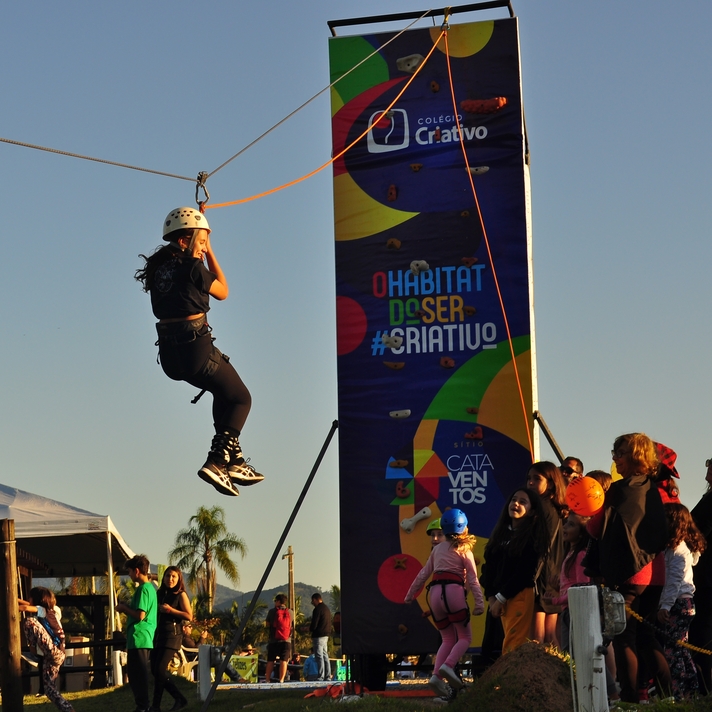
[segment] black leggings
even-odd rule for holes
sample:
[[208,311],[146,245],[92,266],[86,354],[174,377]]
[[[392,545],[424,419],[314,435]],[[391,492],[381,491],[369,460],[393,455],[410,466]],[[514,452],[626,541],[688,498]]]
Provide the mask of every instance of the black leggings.
[[153,707],[159,710],[164,688],[176,700],[181,700],[183,696],[176,686],[168,672],[168,666],[178,651],[176,650],[164,648],[155,648],[151,650],[151,671],[155,680],[153,699]]
[[[225,426],[241,432],[251,407],[251,395],[234,368],[214,347],[207,326],[195,339],[187,343],[177,344],[159,341],[160,363],[166,375],[173,380],[184,381],[200,389],[205,389],[213,395],[213,419],[216,429]],[[209,364],[211,358],[218,364],[216,369]]]

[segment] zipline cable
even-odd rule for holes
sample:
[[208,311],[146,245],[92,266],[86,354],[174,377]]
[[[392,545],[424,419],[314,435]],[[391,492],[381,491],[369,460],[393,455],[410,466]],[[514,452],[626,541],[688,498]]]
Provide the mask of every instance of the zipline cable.
[[[375,121],[347,146],[325,163],[312,171],[298,178],[276,187],[242,199],[210,205],[205,205],[205,209],[212,209],[226,207],[241,204],[255,200],[280,191],[304,181],[331,165],[346,153],[369,133],[370,133],[378,122]],[[432,55],[444,34],[443,30],[433,45],[433,46],[424,59],[418,66],[401,90],[389,105],[383,110],[379,119],[386,116],[417,76]]]
[[321,90],[305,102],[242,149],[207,175],[209,178],[257,143],[308,105],[326,91],[330,89],[343,79],[386,47],[415,24],[429,14],[433,10],[428,10],[420,16],[382,45],[375,50],[330,84]]
[[[322,94],[370,59],[418,22],[429,14],[433,10],[428,10],[421,15],[357,64],[266,131],[210,173],[199,172],[196,190],[196,194],[200,188],[205,189],[205,181],[257,143],[308,105]],[[0,142],[71,157],[139,171],[192,182],[196,182],[196,179],[185,176],[146,168],[57,149],[0,137]],[[196,195],[196,202],[201,203]],[[202,184],[199,178],[203,176]]]
[[[524,418],[530,454],[534,462],[534,449],[529,424],[529,417],[525,402],[521,380],[516,360],[509,322],[494,262],[490,244],[467,155],[462,128],[458,120],[458,132],[460,145],[462,150],[472,192],[474,199],[492,271],[493,278],[503,317],[520,401]],[[453,104],[454,116],[458,117],[458,112],[451,69],[447,29],[444,28],[445,50],[451,94]],[[442,27],[447,28],[447,16]]]
[[0,137],[0,142],[43,151],[76,158],[115,166],[168,177],[194,182],[196,178],[191,178],[184,176],[140,167],[132,165],[89,156],[27,143]]

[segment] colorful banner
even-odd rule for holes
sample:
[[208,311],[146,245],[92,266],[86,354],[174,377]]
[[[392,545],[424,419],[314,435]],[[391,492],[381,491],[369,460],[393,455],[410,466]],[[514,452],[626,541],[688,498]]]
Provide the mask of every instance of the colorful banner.
[[[431,550],[425,527],[449,507],[463,509],[478,540],[477,558],[510,492],[524,482],[529,462],[534,396],[532,373],[527,171],[522,117],[517,20],[508,19],[451,26],[448,37],[456,106],[454,110],[443,39],[427,61],[441,28],[408,31],[384,47],[395,33],[333,38],[329,43],[332,81],[381,48],[332,89],[333,151],[336,156],[368,128],[372,130],[334,163],[336,257],[343,648],[345,653],[433,652],[440,638],[431,620],[423,616],[425,599],[406,607],[402,598]],[[495,268],[512,338],[511,349],[491,263]],[[415,79],[388,113],[383,112],[414,75]],[[472,174],[482,213],[481,222],[470,181]],[[484,242],[483,223],[493,252],[491,262]],[[459,139],[462,135],[470,168],[468,173]],[[518,385],[511,351],[516,355]]]
[[258,654],[252,655],[233,655],[230,660],[232,665],[238,674],[239,678],[238,682],[243,683],[258,683]]

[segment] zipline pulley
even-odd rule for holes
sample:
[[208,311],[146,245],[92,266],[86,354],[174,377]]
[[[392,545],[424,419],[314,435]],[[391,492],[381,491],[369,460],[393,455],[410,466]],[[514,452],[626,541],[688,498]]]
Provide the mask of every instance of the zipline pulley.
[[[197,174],[196,182],[195,199],[201,213],[204,213],[205,207],[209,200],[210,196],[205,183],[210,175],[206,172],[202,171]],[[200,192],[202,188],[205,200],[200,201]]]

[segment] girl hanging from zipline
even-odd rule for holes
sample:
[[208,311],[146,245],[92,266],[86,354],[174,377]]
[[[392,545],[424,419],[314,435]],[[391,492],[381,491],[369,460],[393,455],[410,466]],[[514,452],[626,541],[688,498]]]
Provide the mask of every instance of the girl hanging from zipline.
[[227,357],[214,346],[207,318],[210,296],[222,301],[228,297],[228,283],[210,244],[210,227],[205,216],[193,208],[183,207],[170,211],[163,224],[163,239],[169,243],[160,247],[149,256],[141,255],[146,264],[135,273],[136,280],[142,283],[144,291],[150,293],[153,313],[158,320],[157,326],[160,364],[169,378],[186,382],[213,395],[213,415],[215,434],[205,463],[198,472],[198,476],[215,487],[222,494],[236,497],[239,493],[236,485],[253,485],[265,479],[244,458],[238,439],[251,407],[251,395]]

